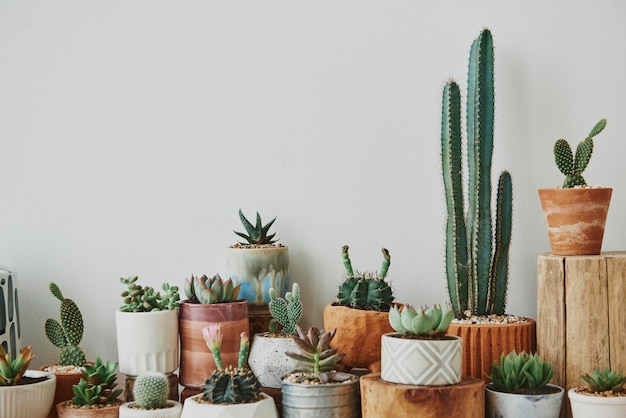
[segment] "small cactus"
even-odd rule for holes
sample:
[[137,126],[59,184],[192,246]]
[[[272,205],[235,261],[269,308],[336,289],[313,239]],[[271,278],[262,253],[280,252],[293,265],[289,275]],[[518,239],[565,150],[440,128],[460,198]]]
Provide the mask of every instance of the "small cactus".
[[621,372],[616,372],[608,368],[601,370],[596,367],[592,375],[586,374],[581,377],[588,384],[589,388],[592,392],[600,393],[602,392],[611,391],[614,393],[622,393],[624,390],[624,385],[626,382],[626,376],[623,376]]
[[267,235],[270,228],[277,218],[273,219],[265,225],[262,224],[261,218],[258,212],[256,214],[256,225],[252,225],[243,214],[240,208],[239,213],[240,219],[247,233],[247,234],[241,232],[233,231],[239,236],[247,241],[246,243],[239,242],[242,245],[263,245],[272,244],[278,241],[273,239],[276,233]]
[[554,146],[554,156],[557,167],[566,177],[562,186],[564,188],[571,188],[577,186],[586,186],[587,184],[582,174],[589,163],[593,150],[593,137],[602,132],[606,125],[606,119],[601,119],[592,129],[587,137],[578,144],[574,155],[568,142],[564,139],[557,140]]
[[180,299],[177,286],[172,286],[167,283],[163,283],[162,287],[164,294],[159,291],[155,291],[152,287],[138,285],[136,282],[139,278],[136,276],[126,278],[120,278],[120,282],[126,285],[127,289],[121,295],[124,299],[124,303],[119,309],[123,312],[145,312],[167,310],[173,310],[178,308],[180,304]]
[[213,304],[211,303],[233,302],[238,299],[240,288],[239,284],[235,285],[231,278],[224,280],[217,274],[210,278],[205,275],[196,278],[192,275],[190,279],[185,279],[184,291],[190,303]]
[[282,334],[287,335],[296,335],[296,327],[302,315],[302,304],[300,300],[300,289],[298,283],[292,283],[292,292],[287,292],[284,299],[278,297],[275,289],[270,287],[269,292],[270,299],[269,306],[269,310],[274,320],[282,325]]
[[427,337],[436,338],[444,335],[449,325],[454,317],[454,311],[450,306],[444,311],[440,305],[436,305],[432,307],[423,307],[417,310],[408,305],[405,306],[400,309],[394,305],[389,312],[389,320],[390,324],[395,331],[404,335],[414,335],[422,337]]
[[147,409],[157,409],[164,408],[167,404],[169,385],[168,379],[165,374],[158,372],[145,372],[136,378],[133,388],[134,401],[140,408]]
[[84,352],[79,346],[83,335],[84,327],[82,315],[77,305],[73,300],[65,298],[59,288],[55,283],[50,283],[49,288],[52,294],[61,301],[60,310],[60,322],[52,318],[47,319],[45,323],[45,333],[50,342],[62,350],[61,351],[58,362],[63,366],[73,365],[74,366],[83,366],[86,362],[86,358]]
[[346,273],[346,277],[339,287],[338,295],[339,305],[362,309],[366,309],[380,311],[388,311],[394,299],[393,293],[391,288],[385,280],[390,263],[390,255],[388,249],[382,248],[383,258],[383,263],[379,273],[369,272],[361,273],[353,271],[348,252],[349,246],[345,244],[342,248],[342,256]]

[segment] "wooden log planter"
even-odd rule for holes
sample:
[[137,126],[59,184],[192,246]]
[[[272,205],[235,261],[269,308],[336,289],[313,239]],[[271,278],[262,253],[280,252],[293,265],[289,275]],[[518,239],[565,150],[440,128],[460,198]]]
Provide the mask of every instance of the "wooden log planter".
[[[626,370],[626,310],[623,305],[626,298],[626,252],[604,252],[599,255],[579,256],[561,256],[548,253],[538,256],[537,267],[538,292],[537,299],[537,325],[538,353],[553,364],[554,374],[552,382],[566,389],[584,384],[581,375],[591,372],[596,367],[602,368],[609,367],[615,370]],[[564,408],[562,416],[571,416],[568,408]]]

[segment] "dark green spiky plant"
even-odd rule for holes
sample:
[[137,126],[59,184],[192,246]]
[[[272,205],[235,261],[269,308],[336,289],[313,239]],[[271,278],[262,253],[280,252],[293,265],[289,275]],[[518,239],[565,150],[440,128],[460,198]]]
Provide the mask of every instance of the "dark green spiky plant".
[[371,272],[360,273],[353,270],[348,252],[349,246],[345,244],[342,248],[342,256],[346,273],[344,280],[340,285],[337,297],[340,305],[355,308],[388,312],[394,299],[392,289],[385,280],[390,264],[390,255],[388,249],[382,248],[382,251],[384,259],[379,273]]
[[45,323],[45,333],[50,342],[61,349],[58,362],[61,366],[66,366],[70,365],[82,367],[86,362],[85,354],[79,346],[82,339],[84,328],[82,314],[74,301],[70,299],[65,298],[59,288],[55,283],[50,283],[49,288],[52,294],[61,301],[60,310],[60,322],[52,318],[47,319]]
[[256,214],[256,224],[254,225],[249,222],[240,209],[239,210],[239,217],[247,233],[233,231],[239,236],[247,241],[244,243],[240,242],[241,245],[264,245],[273,244],[279,240],[274,240],[275,234],[268,234],[270,228],[277,218],[272,219],[271,221],[264,225],[258,212]]
[[492,35],[488,29],[484,29],[472,45],[469,60],[467,112],[467,152],[468,180],[467,209],[464,203],[462,165],[461,104],[459,86],[452,80],[446,84],[443,91],[442,114],[442,168],[447,210],[446,245],[446,270],[449,295],[456,318],[462,318],[468,310],[472,315],[504,314],[508,281],[508,267],[512,222],[512,183],[510,174],[506,171],[501,172],[498,183],[495,227],[492,226],[491,193],[491,172],[493,145],[494,103],[494,87],[493,76],[494,68]]
[[615,393],[620,393],[624,392],[624,386],[626,383],[626,376],[623,376],[621,372],[614,371],[609,368],[602,369],[596,368],[591,375],[587,374],[581,376],[583,380],[587,383],[591,392],[600,393],[608,391]]
[[575,154],[574,155],[568,142],[564,139],[557,140],[554,146],[554,156],[556,164],[560,171],[566,176],[562,188],[571,188],[577,186],[586,186],[587,184],[582,175],[582,173],[588,165],[593,151],[593,137],[602,132],[606,125],[606,119],[601,119],[592,129],[587,137],[577,145]]

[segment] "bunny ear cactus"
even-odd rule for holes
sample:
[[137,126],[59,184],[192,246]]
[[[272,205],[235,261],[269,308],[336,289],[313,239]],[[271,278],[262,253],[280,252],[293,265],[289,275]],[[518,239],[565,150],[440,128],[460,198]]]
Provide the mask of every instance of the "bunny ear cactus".
[[83,366],[86,362],[85,354],[79,346],[82,339],[84,328],[82,315],[79,309],[73,300],[65,298],[59,288],[55,283],[50,283],[49,287],[52,294],[61,301],[60,312],[60,322],[51,318],[47,319],[45,325],[45,333],[50,342],[61,349],[59,360],[59,364],[63,366],[71,365],[78,366]]
[[300,289],[298,283],[292,283],[292,292],[287,292],[284,299],[277,296],[276,290],[272,288],[269,289],[270,302],[269,303],[269,311],[275,321],[282,325],[282,335],[296,335],[296,326],[300,320],[303,312],[302,305],[300,298]]
[[348,252],[349,246],[345,244],[342,248],[342,256],[346,273],[346,277],[339,287],[338,295],[339,305],[362,309],[381,311],[388,311],[394,299],[393,292],[389,285],[385,280],[390,264],[390,255],[388,249],[382,248],[383,258],[383,262],[379,273],[367,272],[363,273],[355,272],[352,267]]
[[564,139],[557,140],[554,146],[554,156],[557,167],[566,177],[562,186],[564,188],[571,188],[577,186],[586,186],[587,184],[582,174],[588,165],[593,151],[593,138],[604,130],[606,123],[606,119],[601,119],[592,129],[587,137],[577,145],[575,154],[574,155],[568,142]]
[[461,98],[458,84],[451,80],[444,86],[442,106],[442,168],[447,210],[446,243],[446,271],[449,296],[456,317],[461,318],[468,309],[472,315],[504,314],[508,281],[508,267],[512,222],[512,182],[510,174],[505,170],[500,174],[496,198],[496,213],[495,226],[492,226],[491,191],[491,172],[493,145],[493,124],[494,120],[493,43],[491,32],[485,28],[473,43],[470,52],[468,77],[467,124],[467,153],[468,181],[467,210],[464,202],[462,169]]

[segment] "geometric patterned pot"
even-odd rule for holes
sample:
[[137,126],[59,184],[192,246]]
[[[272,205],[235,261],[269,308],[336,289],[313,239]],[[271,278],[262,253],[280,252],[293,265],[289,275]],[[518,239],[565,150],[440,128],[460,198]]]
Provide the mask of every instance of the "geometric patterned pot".
[[455,336],[448,336],[443,340],[426,340],[403,338],[397,333],[382,335],[382,368],[381,377],[384,381],[409,385],[448,385],[461,383],[462,353],[462,338]]
[[16,275],[15,271],[8,267],[0,266],[0,343],[5,349],[13,355],[21,350],[21,333],[19,311],[18,294],[16,286]]

